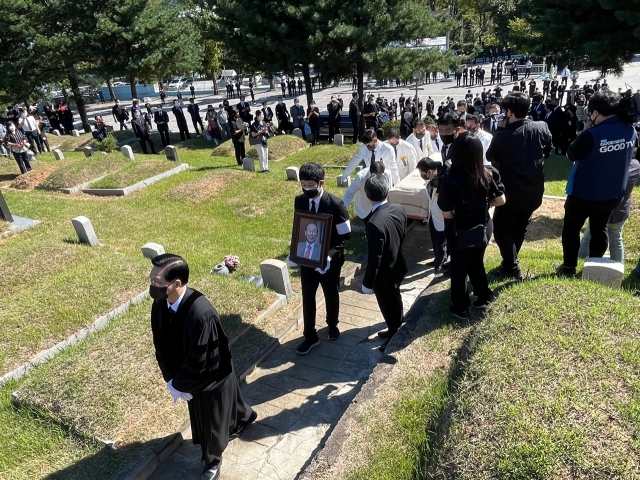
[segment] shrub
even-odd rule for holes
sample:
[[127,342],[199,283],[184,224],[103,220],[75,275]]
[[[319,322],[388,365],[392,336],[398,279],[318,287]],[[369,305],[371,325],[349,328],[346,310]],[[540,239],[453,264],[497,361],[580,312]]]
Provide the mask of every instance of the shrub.
[[103,151],[109,153],[115,149],[117,145],[117,139],[113,135],[109,134],[101,141],[96,139],[92,142],[92,147],[100,151]]
[[387,133],[388,135],[389,130],[393,129],[400,130],[400,121],[398,120],[391,120],[390,122],[384,123],[382,127],[386,138]]

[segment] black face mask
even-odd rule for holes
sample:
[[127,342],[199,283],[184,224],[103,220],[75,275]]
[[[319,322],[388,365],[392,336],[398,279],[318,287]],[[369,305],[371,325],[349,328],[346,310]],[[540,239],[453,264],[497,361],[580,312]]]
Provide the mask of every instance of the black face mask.
[[166,300],[168,296],[167,288],[172,284],[170,284],[165,287],[159,287],[154,285],[150,285],[149,290],[150,297],[154,300]]
[[373,152],[376,148],[375,146],[367,145],[366,144],[366,148],[370,151]]
[[422,139],[425,135],[425,133],[416,133],[414,134],[417,139]]
[[309,198],[312,199],[318,196],[319,193],[319,189],[318,188],[314,188],[310,189],[303,188],[303,194]]
[[453,134],[447,135],[442,135],[441,133],[440,137],[442,141],[445,145],[449,145],[449,144],[453,143],[454,139],[454,135]]

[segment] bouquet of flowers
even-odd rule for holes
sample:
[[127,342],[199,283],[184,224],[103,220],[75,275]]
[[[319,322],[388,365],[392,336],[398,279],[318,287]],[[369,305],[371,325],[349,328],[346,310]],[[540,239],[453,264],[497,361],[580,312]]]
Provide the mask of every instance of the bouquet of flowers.
[[223,260],[223,264],[227,267],[230,272],[235,271],[237,268],[241,263],[239,257],[234,255],[226,255]]

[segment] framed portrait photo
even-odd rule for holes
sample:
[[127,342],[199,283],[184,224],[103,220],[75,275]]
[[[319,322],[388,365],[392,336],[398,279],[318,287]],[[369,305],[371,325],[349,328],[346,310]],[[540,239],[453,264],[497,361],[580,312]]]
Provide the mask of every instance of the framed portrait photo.
[[325,269],[326,267],[330,241],[333,216],[325,214],[309,213],[297,211],[294,214],[294,219],[292,237],[289,257],[291,261],[305,267]]

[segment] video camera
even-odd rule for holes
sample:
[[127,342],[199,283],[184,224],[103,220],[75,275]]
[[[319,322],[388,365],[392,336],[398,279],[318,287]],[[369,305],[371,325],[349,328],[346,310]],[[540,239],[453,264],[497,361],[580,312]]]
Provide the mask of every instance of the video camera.
[[627,91],[622,93],[619,108],[619,112],[618,116],[625,122],[633,126],[640,131],[640,93],[633,94],[632,90],[630,87]]

